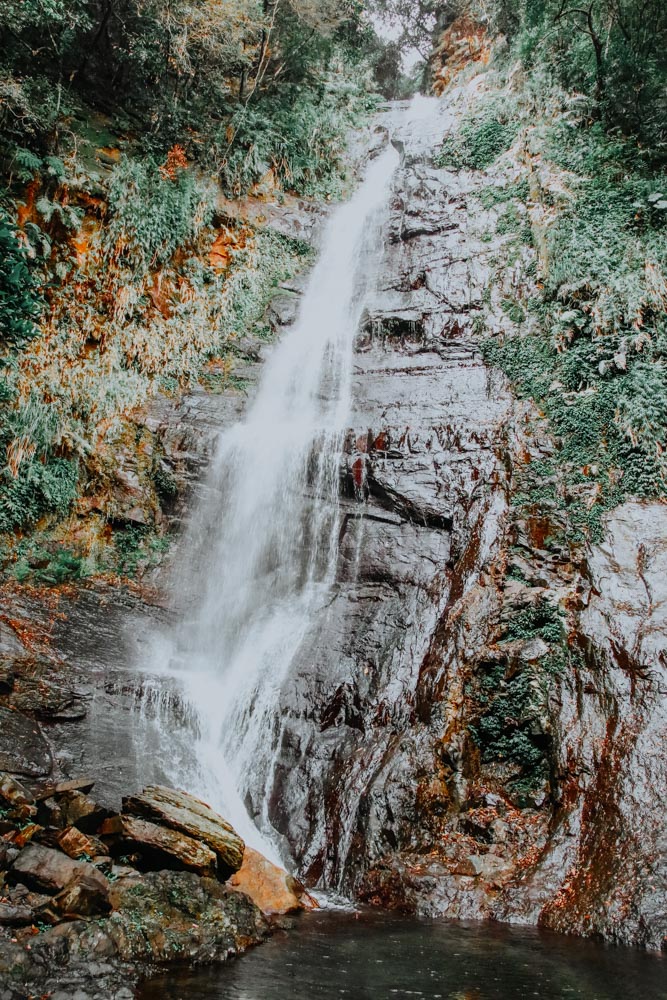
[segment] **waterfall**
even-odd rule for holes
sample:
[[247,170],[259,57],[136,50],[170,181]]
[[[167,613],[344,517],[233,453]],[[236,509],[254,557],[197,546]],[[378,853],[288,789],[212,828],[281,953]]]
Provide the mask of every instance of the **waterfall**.
[[[185,545],[186,556],[197,564],[189,568],[192,614],[156,646],[146,671],[162,675],[158,686],[147,683],[144,706],[163,730],[161,763],[170,780],[203,796],[228,818],[247,841],[278,861],[264,798],[280,736],[280,719],[275,716],[281,684],[315,607],[326,599],[334,578],[340,525],[338,505],[341,450],[349,416],[353,347],[379,255],[378,243],[398,155],[391,146],[372,162],[354,196],[332,214],[324,235],[320,257],[312,273],[297,320],[266,361],[257,395],[244,420],[222,434],[211,472],[207,500],[196,513]],[[190,735],[174,737],[179,726]]]

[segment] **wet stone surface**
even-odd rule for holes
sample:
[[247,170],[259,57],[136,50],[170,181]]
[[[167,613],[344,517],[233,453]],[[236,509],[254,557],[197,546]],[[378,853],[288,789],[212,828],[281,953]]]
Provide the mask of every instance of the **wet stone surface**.
[[474,197],[493,177],[434,169],[428,157],[466,103],[462,92],[435,122],[402,137],[403,163],[396,178],[385,258],[378,265],[379,290],[355,345],[352,418],[342,473],[344,518],[337,581],[330,601],[315,617],[293,663],[281,700],[282,730],[270,803],[273,823],[284,834],[303,875],[314,884],[341,887],[373,903],[425,914],[531,923],[661,949],[667,933],[667,846],[662,818],[667,779],[664,757],[667,640],[664,561],[667,509],[661,504],[629,503],[608,517],[602,546],[574,551],[559,541],[564,527],[548,507],[526,517],[511,501],[527,462],[549,458],[554,447],[537,412],[513,398],[503,378],[483,365],[477,346],[479,319],[500,332],[511,322],[497,303],[484,311],[492,258],[502,252],[503,240]]
[[[667,644],[665,550],[667,506],[632,502],[607,515],[603,544],[574,550],[563,538],[562,516],[547,507],[527,511],[515,504],[522,469],[553,454],[554,447],[537,412],[514,398],[504,378],[484,365],[477,345],[485,295],[493,297],[484,334],[502,334],[511,321],[488,290],[491,261],[505,246],[475,196],[494,176],[434,169],[430,154],[466,107],[467,94],[452,93],[438,120],[401,137],[404,156],[394,184],[385,256],[378,264],[379,288],[357,337],[353,374],[353,407],[340,470],[342,519],[336,581],[316,610],[278,697],[274,766],[269,787],[249,790],[248,805],[259,815],[265,806],[301,876],[311,886],[337,887],[367,902],[412,913],[530,924],[659,950],[667,934],[667,874],[664,803],[667,798]],[[172,618],[161,601],[101,584],[62,600],[57,618],[26,598],[24,617],[50,624],[51,649],[67,680],[67,697],[48,696],[49,685],[0,675],[0,710],[26,737],[19,760],[15,740],[0,735],[5,770],[37,780],[93,771],[100,802],[118,811],[121,797],[164,777],[156,743],[135,743],[137,719],[151,718],[143,678],[126,667],[147,662],[149,636]],[[172,513],[176,525],[209,488],[203,474],[217,432],[242,414],[246,396],[207,397],[202,391],[177,404],[161,401],[152,416],[170,461],[189,480],[189,498]],[[283,294],[274,307],[276,325],[290,322],[292,302]],[[3,625],[0,647],[16,656],[27,652]],[[248,381],[258,378],[260,347],[248,343]],[[185,593],[184,581],[165,576],[153,581]],[[86,715],[64,720],[61,713],[80,706]],[[174,734],[173,758],[185,752]],[[54,661],[39,676],[50,683]],[[182,721],[182,705],[174,701],[174,718]]]

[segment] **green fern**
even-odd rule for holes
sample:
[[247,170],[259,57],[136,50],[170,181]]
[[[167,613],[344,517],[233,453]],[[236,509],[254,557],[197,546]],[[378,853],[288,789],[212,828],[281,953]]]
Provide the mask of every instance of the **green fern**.
[[5,215],[0,212],[0,339],[18,346],[36,334],[36,321],[40,313],[41,306],[25,247],[19,240],[16,228]]
[[14,152],[13,161],[13,165],[16,176],[18,180],[24,183],[31,181],[36,174],[42,169],[42,159],[30,150],[25,148],[17,148]]

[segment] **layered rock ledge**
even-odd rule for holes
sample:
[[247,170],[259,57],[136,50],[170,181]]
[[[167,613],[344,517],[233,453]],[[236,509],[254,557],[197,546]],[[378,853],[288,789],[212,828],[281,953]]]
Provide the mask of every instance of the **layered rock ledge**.
[[297,881],[246,847],[230,826],[208,806],[186,793],[153,786],[125,800],[122,813],[112,815],[91,798],[92,780],[63,781],[31,790],[7,772],[0,776],[0,997],[4,1000],[20,1000],[37,992],[58,998],[72,997],[122,1000],[133,995],[130,987],[141,974],[170,962],[210,963],[223,961],[262,941],[270,932],[270,919],[315,905]]
[[563,511],[550,501],[549,465],[558,448],[534,405],[516,398],[505,376],[485,364],[480,346],[485,338],[511,336],[519,321],[506,305],[537,293],[518,284],[517,271],[503,262],[511,247],[484,192],[520,177],[522,149],[515,148],[488,172],[440,168],[433,155],[485,84],[482,76],[450,92],[431,117],[395,134],[403,159],[396,177],[385,252],[377,266],[380,287],[357,339],[354,361],[353,411],[341,476],[343,523],[337,576],[330,601],[313,619],[281,692],[278,761],[268,799],[273,824],[285,837],[308,884],[337,887],[367,902],[429,915],[518,922],[660,950],[667,942],[667,835],[663,818],[667,784],[667,588],[667,506],[633,499],[604,516],[602,542],[573,541]]

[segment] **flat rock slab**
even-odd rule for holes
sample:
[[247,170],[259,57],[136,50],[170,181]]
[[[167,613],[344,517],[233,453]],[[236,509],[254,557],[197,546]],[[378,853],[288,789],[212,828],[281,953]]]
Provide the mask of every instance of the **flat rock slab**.
[[147,817],[167,827],[197,839],[214,851],[218,860],[218,875],[223,882],[242,866],[245,845],[229,824],[206,804],[186,793],[157,786],[152,786],[145,789],[141,794],[123,799],[123,808],[125,812]]
[[0,926],[8,926],[12,927],[27,926],[31,925],[34,919],[32,908],[25,906],[15,905],[0,903]]
[[34,890],[52,894],[61,891],[78,876],[84,873],[105,881],[103,876],[91,865],[86,862],[75,861],[59,851],[36,844],[29,844],[19,855],[8,874],[8,881],[12,883],[21,883]]
[[47,776],[52,772],[53,761],[49,745],[42,733],[39,724],[18,712],[0,708],[0,770],[10,774],[36,778]]
[[63,795],[69,792],[79,792],[83,794],[87,794],[93,789],[95,782],[94,778],[86,777],[82,777],[77,779],[67,780],[48,785],[41,789],[35,797],[35,801],[40,801],[53,796]]
[[113,851],[124,853],[137,851],[141,856],[144,867],[155,870],[160,868],[189,871],[201,876],[218,877],[217,855],[205,844],[182,833],[132,816],[122,815],[106,820],[100,830],[100,834],[110,845]]

